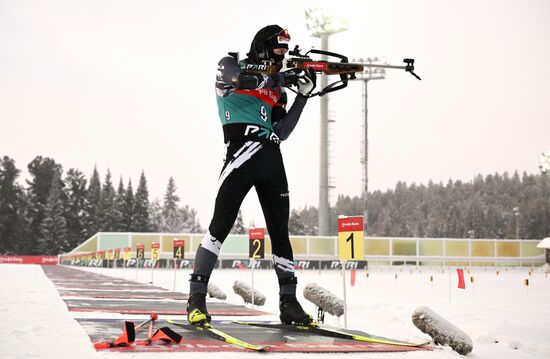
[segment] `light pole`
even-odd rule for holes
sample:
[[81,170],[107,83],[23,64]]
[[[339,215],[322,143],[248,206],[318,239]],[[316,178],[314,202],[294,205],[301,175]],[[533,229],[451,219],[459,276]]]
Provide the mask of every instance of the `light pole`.
[[[320,96],[320,147],[319,182],[319,198],[318,227],[319,235],[324,236],[329,235],[329,178],[328,171],[329,167],[328,158],[329,151],[328,134],[329,129],[328,124],[328,96]],[[347,30],[343,24],[338,24],[334,17],[324,15],[318,9],[305,9],[306,25],[311,36],[320,38],[321,46],[321,50],[328,51],[328,42],[329,36]],[[321,88],[325,88],[328,82],[326,74],[320,75],[320,84]],[[326,61],[327,57],[323,55],[320,59]]]
[[513,211],[516,218],[516,239],[519,239],[519,216],[520,212],[519,211],[519,207],[513,207]]
[[420,77],[414,73],[414,59],[406,59],[402,60],[407,64],[405,66],[401,65],[391,65],[386,63],[382,64],[376,56],[375,58],[359,59],[352,60],[352,62],[362,63],[365,69],[362,74],[358,74],[357,80],[362,80],[364,84],[364,150],[362,162],[364,173],[364,183],[363,194],[362,194],[364,202],[364,225],[365,231],[367,230],[368,208],[367,200],[368,192],[368,82],[372,80],[378,80],[385,79],[385,69],[403,69],[412,74],[416,78],[420,80]]
[[[366,67],[365,71],[357,76],[357,80],[363,81],[364,118],[363,157],[361,162],[363,166],[363,173],[364,179],[362,197],[364,204],[364,229],[367,230],[368,218],[368,204],[367,200],[368,192],[368,82],[372,80],[381,80],[385,79],[385,69],[376,68],[370,67]],[[352,60],[352,62],[366,63],[372,65],[378,62],[379,58],[371,58],[363,59],[361,58]]]

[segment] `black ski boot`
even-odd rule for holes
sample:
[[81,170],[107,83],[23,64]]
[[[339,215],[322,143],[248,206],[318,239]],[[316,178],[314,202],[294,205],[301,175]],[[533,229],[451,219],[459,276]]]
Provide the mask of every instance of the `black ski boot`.
[[207,324],[211,322],[211,317],[208,313],[206,306],[206,294],[200,293],[195,293],[190,296],[187,303],[187,318],[189,323],[193,325],[201,326]]
[[312,316],[304,312],[303,308],[302,308],[295,295],[287,294],[280,296],[280,319],[283,324],[297,324],[308,325],[313,323],[313,319]]

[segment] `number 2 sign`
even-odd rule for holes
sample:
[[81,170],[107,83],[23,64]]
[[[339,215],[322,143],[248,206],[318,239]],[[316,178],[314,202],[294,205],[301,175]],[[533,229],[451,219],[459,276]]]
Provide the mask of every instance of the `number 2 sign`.
[[265,248],[264,243],[265,239],[264,228],[249,228],[249,258],[258,259],[263,259],[265,256]]
[[364,260],[364,235],[363,216],[356,216],[354,217],[342,217],[338,218],[338,244],[339,260],[343,261],[356,260]]

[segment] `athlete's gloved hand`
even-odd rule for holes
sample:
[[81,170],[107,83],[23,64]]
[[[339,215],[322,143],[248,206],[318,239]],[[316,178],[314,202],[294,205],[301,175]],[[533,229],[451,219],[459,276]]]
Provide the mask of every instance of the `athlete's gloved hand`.
[[298,77],[299,79],[300,73],[303,71],[300,69],[290,69],[283,72],[285,80],[285,86],[287,87],[293,85],[297,85]]
[[275,78],[275,81],[277,85],[285,87],[288,87],[292,85],[297,85],[298,77],[299,79],[300,73],[303,71],[300,69],[289,69],[282,72],[280,72],[272,76],[273,77]]
[[313,91],[316,86],[316,74],[313,70],[309,69],[307,69],[304,73],[303,75],[299,76],[297,81],[298,91],[301,94],[305,96],[310,95]]

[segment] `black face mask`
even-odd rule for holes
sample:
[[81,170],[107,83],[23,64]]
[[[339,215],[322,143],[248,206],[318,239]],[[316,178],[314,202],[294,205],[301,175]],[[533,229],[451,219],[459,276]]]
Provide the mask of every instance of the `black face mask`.
[[274,53],[274,49],[279,48],[284,48],[288,49],[288,43],[290,40],[290,36],[286,30],[277,25],[270,25],[261,29],[255,36],[251,46],[250,51],[247,55],[253,62],[257,63],[270,61],[276,63],[280,63],[284,60],[284,55],[278,55]]

